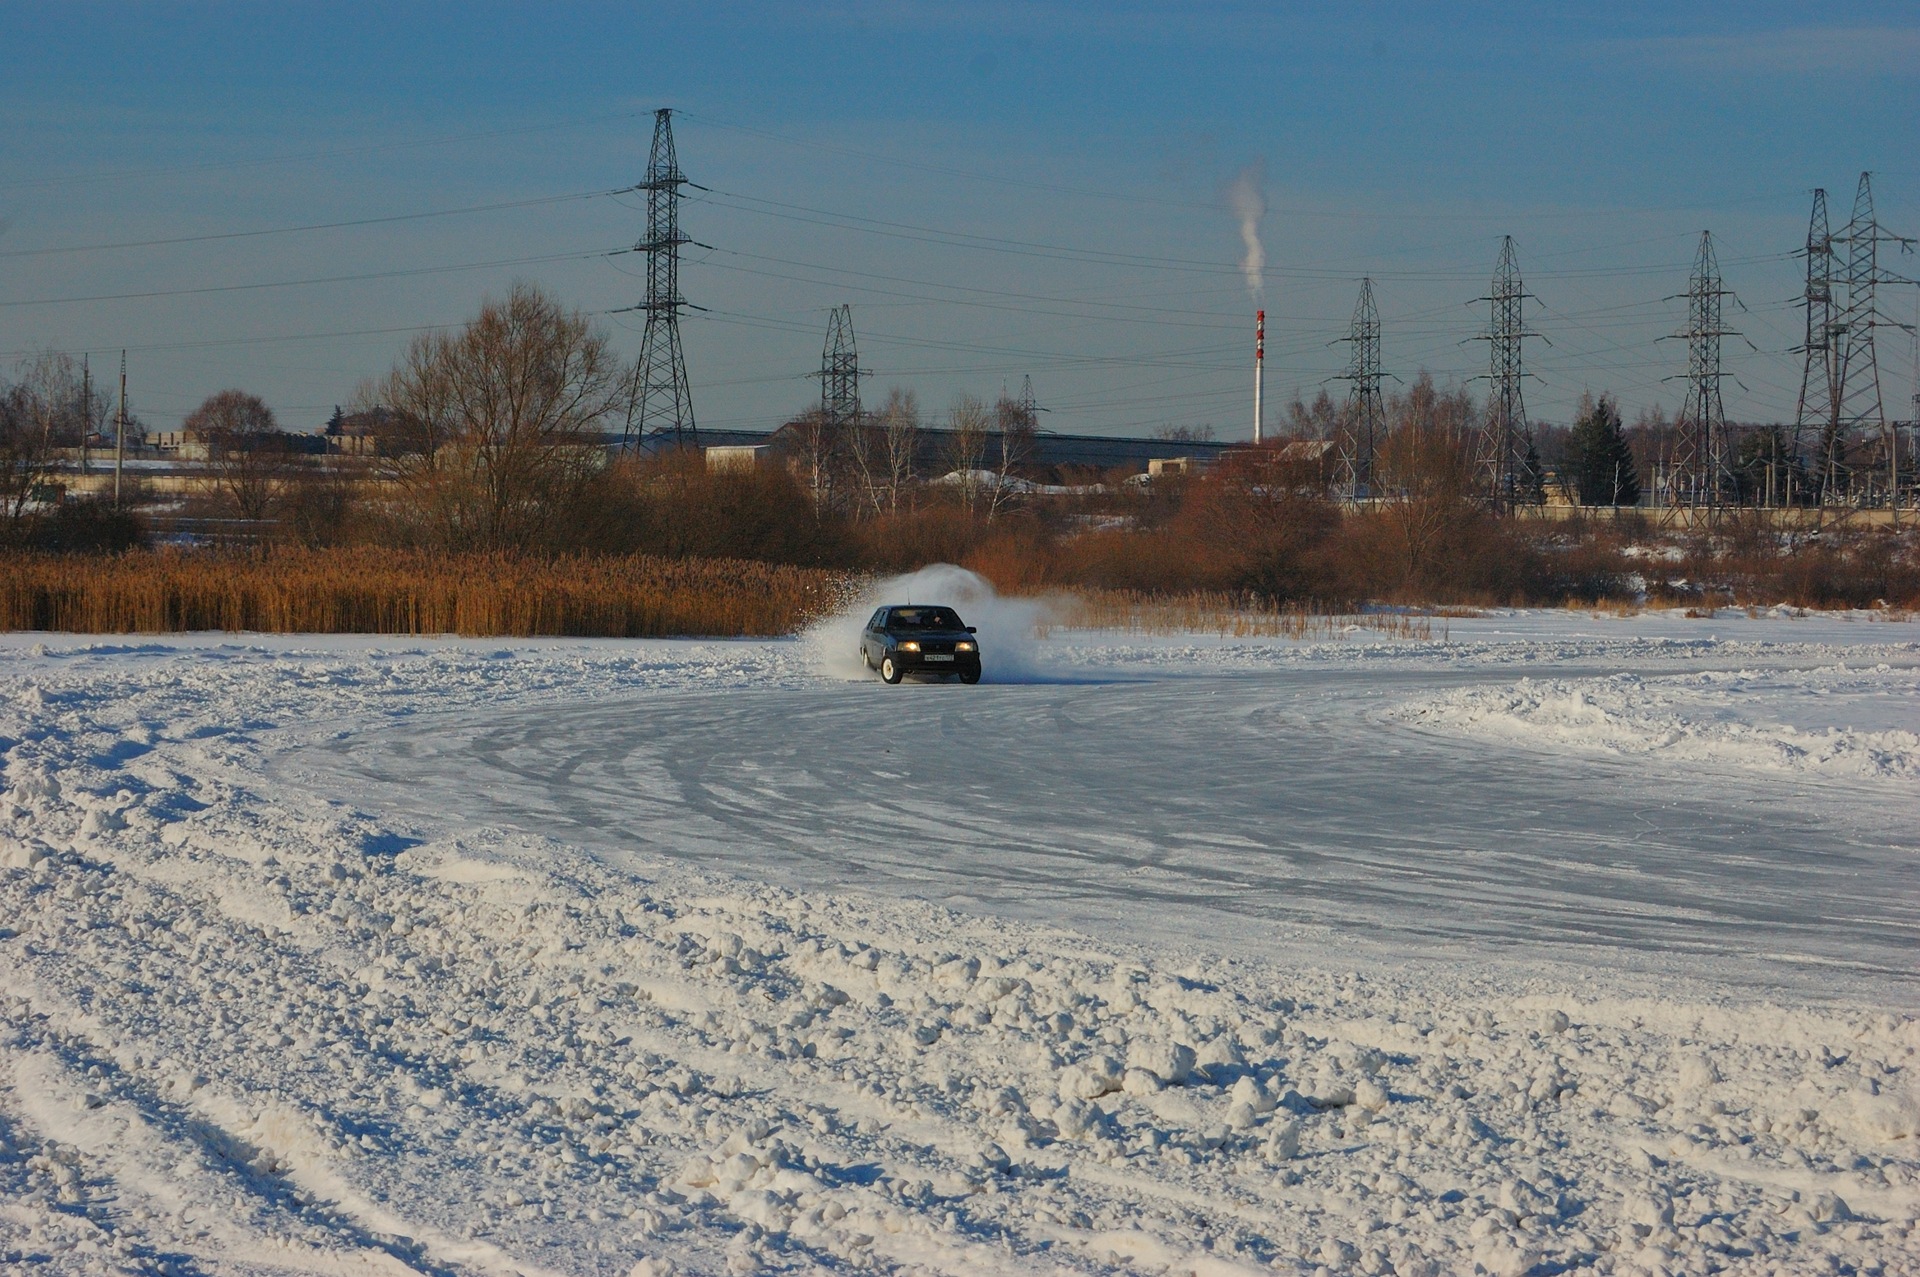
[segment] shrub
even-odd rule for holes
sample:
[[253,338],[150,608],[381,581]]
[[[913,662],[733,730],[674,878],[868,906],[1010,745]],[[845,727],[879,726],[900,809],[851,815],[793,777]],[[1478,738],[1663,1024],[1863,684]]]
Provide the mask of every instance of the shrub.
[[687,635],[768,636],[793,632],[831,609],[847,584],[841,574],[731,560],[668,560],[650,556],[538,557],[504,553],[453,555],[370,549],[330,552],[282,549],[260,554],[137,551],[104,558],[17,552],[0,559],[0,628],[104,633],[215,630],[284,632],[626,637]]

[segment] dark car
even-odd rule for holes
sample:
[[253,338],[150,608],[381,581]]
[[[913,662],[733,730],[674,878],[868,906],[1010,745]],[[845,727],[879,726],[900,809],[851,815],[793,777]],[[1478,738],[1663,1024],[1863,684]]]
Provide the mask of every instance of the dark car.
[[860,639],[860,660],[867,669],[878,669],[885,682],[897,684],[906,673],[956,675],[966,684],[977,683],[981,676],[981,660],[974,628],[964,625],[954,609],[935,605],[882,606],[871,617]]

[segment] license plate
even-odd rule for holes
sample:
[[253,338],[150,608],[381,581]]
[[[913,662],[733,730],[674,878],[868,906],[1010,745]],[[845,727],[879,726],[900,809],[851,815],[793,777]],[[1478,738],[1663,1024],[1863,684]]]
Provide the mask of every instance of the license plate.
[[951,662],[956,658],[950,654],[927,654],[925,659],[930,662]]

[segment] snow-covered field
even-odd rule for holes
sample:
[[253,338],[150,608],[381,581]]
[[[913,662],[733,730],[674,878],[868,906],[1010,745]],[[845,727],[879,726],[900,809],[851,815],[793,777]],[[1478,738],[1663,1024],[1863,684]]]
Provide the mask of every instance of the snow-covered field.
[[1020,682],[967,687],[847,681],[804,642],[435,642],[332,638],[0,638],[0,1262],[69,1271],[710,1273],[797,1270],[1471,1273],[1920,1271],[1920,824],[1920,627],[1850,618],[1517,615],[1451,621],[1433,642],[1296,643],[1066,634],[1020,648]]

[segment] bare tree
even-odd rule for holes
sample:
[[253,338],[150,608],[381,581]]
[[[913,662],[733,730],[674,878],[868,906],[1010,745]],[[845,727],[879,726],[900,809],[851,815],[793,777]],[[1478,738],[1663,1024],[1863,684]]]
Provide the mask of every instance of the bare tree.
[[846,431],[822,409],[816,407],[791,420],[785,428],[792,436],[802,477],[817,513],[833,508],[839,497],[839,476],[846,460],[847,444]]
[[0,389],[0,495],[8,522],[16,527],[26,518],[30,504],[48,492],[58,463],[58,449],[83,441],[87,415],[79,364],[67,355],[49,352],[24,363],[12,383]]
[[884,445],[886,464],[886,498],[888,511],[899,510],[903,491],[913,478],[915,456],[920,428],[920,416],[917,398],[913,391],[896,388],[889,389],[888,396],[879,414],[879,427]]
[[990,522],[1013,495],[1021,480],[1018,471],[1026,465],[1036,448],[1037,426],[1033,412],[1022,402],[1003,395],[994,408],[998,431],[998,462],[994,472],[992,491],[989,496],[988,517]]
[[882,514],[886,508],[887,477],[885,438],[880,424],[872,414],[863,412],[844,430],[844,448],[851,478],[857,490],[855,504],[859,513]]
[[569,312],[532,286],[518,284],[504,301],[489,301],[461,331],[418,336],[393,371],[360,394],[367,406],[384,405],[399,423],[397,455],[384,459],[386,472],[405,494],[406,513],[420,520],[429,539],[448,549],[531,549],[553,536],[570,505],[599,466],[591,435],[624,401],[627,382],[605,338],[580,311]]
[[1297,395],[1287,407],[1283,432],[1297,439],[1322,440],[1338,439],[1340,433],[1345,407],[1337,404],[1323,387],[1309,405]]
[[984,469],[992,419],[986,407],[977,397],[962,392],[954,398],[948,413],[947,460],[963,504],[968,511],[974,510],[988,474]]
[[1176,443],[1209,442],[1214,441],[1214,431],[1211,425],[1175,425],[1167,423],[1155,428],[1149,436],[1156,440]]
[[279,429],[270,409],[260,397],[231,388],[210,396],[183,420],[183,429],[205,441],[210,469],[221,492],[239,518],[257,523],[268,519],[290,476],[290,441]]
[[1471,395],[1462,390],[1439,390],[1424,371],[1404,396],[1395,396],[1389,406],[1392,423],[1376,463],[1381,493],[1380,514],[1392,533],[1402,586],[1418,583],[1432,562],[1443,539],[1461,526],[1473,514],[1476,481],[1472,445],[1475,410]]

